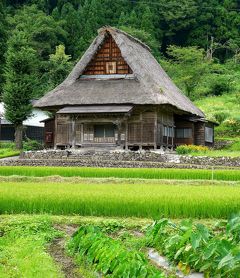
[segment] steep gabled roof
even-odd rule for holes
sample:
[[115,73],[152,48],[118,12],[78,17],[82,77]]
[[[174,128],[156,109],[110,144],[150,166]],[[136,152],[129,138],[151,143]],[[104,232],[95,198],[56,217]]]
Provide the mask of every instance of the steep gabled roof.
[[[203,112],[194,105],[177,87],[158,63],[151,53],[149,47],[144,44],[137,39],[122,31],[111,27],[105,27],[99,30],[99,34],[92,43],[81,59],[76,65],[64,82],[48,93],[35,103],[34,107],[45,108],[49,108],[57,106],[61,107],[75,105],[113,104],[167,104],[175,107],[179,110],[181,110],[204,118]],[[131,79],[87,80],[79,78],[102,45],[105,39],[110,34],[119,48],[124,59],[132,70],[135,78]]]

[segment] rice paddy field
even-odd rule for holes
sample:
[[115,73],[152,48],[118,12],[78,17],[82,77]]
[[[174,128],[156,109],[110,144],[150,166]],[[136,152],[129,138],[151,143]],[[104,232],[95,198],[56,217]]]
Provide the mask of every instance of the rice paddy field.
[[63,177],[72,177],[95,178],[120,178],[143,179],[162,179],[185,180],[210,180],[233,181],[240,181],[240,170],[238,169],[233,170],[217,169],[210,170],[200,169],[173,169],[151,168],[136,168],[132,169],[128,168],[105,168],[83,167],[45,167],[13,166],[2,166],[0,169],[0,176],[10,176],[14,175],[34,177],[44,177],[51,176],[55,175]]
[[[8,278],[29,277],[45,278],[82,277],[88,278],[101,277],[172,277],[178,277],[176,270],[184,274],[197,273],[205,277],[239,277],[235,275],[240,272],[239,234],[240,228],[240,170],[215,170],[155,169],[122,169],[39,167],[0,167],[0,277]],[[170,267],[166,268],[152,259],[151,254],[155,254],[168,262]]]
[[159,218],[164,217],[181,218],[185,217],[206,218],[226,218],[230,215],[240,211],[240,183],[214,183],[208,182],[208,185],[202,182],[195,182],[174,181],[170,182],[158,181],[145,183],[136,181],[135,182],[123,181],[117,183],[107,182],[84,182],[70,183],[65,178],[64,182],[50,182],[46,180],[44,183],[33,181],[4,182],[0,183],[0,213],[47,213],[61,215],[71,215],[76,214],[90,216],[107,216]]

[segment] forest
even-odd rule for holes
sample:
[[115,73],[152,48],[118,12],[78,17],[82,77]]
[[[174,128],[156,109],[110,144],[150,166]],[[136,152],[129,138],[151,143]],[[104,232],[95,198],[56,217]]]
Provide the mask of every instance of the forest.
[[[17,125],[15,109],[18,105],[19,96],[26,98],[25,105],[21,106],[18,117],[19,121],[32,114],[29,99],[38,98],[61,82],[79,59],[97,34],[98,28],[109,25],[119,28],[138,38],[150,46],[155,57],[185,94],[205,111],[210,119],[226,126],[220,125],[219,134],[228,135],[238,135],[240,128],[240,118],[238,112],[240,93],[240,2],[236,0],[173,0],[169,1],[161,0],[118,0],[114,1],[106,0],[1,0],[0,7],[0,93],[6,106],[12,107],[7,110],[6,116],[11,122],[13,118]],[[207,100],[215,96],[221,104],[212,110],[212,105],[208,105]],[[226,104],[226,108],[221,107],[222,102]]]

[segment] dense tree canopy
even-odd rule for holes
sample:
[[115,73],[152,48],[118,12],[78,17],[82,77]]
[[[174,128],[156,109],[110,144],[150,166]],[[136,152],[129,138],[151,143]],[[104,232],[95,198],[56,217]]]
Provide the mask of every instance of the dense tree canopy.
[[[234,0],[129,0],[1,0],[0,7],[0,94],[4,96],[5,101],[12,99],[18,94],[25,93],[29,85],[28,80],[31,77],[33,87],[29,91],[29,98],[35,98],[40,96],[62,81],[87,48],[96,35],[99,27],[110,25],[120,28],[137,37],[151,47],[153,54],[161,63],[180,88],[193,100],[208,96],[232,92],[240,89],[239,83],[240,73],[240,1]],[[15,67],[21,59],[30,67],[34,66],[34,70],[23,72],[21,68]],[[17,53],[15,42],[21,37],[24,37],[24,49]],[[12,90],[17,83],[19,85],[17,91]],[[23,110],[27,107],[23,104]],[[32,60],[27,57],[28,53]]]
[[0,2],[0,54],[1,52],[0,57],[0,92],[2,91],[2,87],[4,82],[3,72],[3,68],[2,65],[4,65],[5,61],[4,54],[6,50],[7,29],[6,16],[6,11],[3,2]]
[[[12,31],[24,32],[28,39],[28,46],[34,49],[37,53],[37,79],[39,83],[34,92],[36,97],[45,93],[54,84],[62,81],[64,74],[57,75],[51,84],[53,72],[57,72],[50,60],[50,55],[54,54],[56,46],[61,45],[65,46],[66,54],[71,56],[71,62],[75,63],[81,56],[97,33],[98,28],[105,25],[115,26],[124,30],[139,38],[150,46],[155,57],[162,60],[171,75],[185,93],[194,99],[204,95],[197,90],[201,83],[199,78],[197,83],[192,81],[206,62],[212,65],[217,63],[228,64],[230,60],[239,65],[240,47],[240,5],[238,0],[173,0],[169,1],[161,0],[76,0],[7,0],[0,2],[0,49],[1,53],[0,60],[1,65],[5,64],[6,41],[11,38]],[[180,62],[176,55],[185,52],[185,59],[188,55],[203,56],[209,61],[195,61],[196,68],[186,62]],[[4,65],[0,69],[0,94],[2,94],[2,87],[4,80],[3,75]],[[191,74],[187,73],[188,67],[193,70]],[[183,73],[179,77],[179,71]],[[176,66],[171,66],[176,62]]]
[[232,55],[237,45],[239,46],[240,30],[240,5],[238,0],[185,0],[181,1],[175,0],[168,1],[162,0],[118,0],[114,1],[108,0],[20,0],[11,1],[7,0],[7,7],[14,13],[18,13],[20,8],[26,5],[36,4],[39,10],[47,15],[52,15],[55,19],[66,21],[62,25],[67,34],[66,49],[71,54],[74,59],[83,52],[92,38],[96,33],[97,28],[103,25],[125,26],[140,29],[151,34],[157,40],[159,45],[159,49],[165,53],[168,45],[173,44],[181,46],[197,46],[206,49],[210,46],[212,36],[215,42],[219,44],[219,48],[216,52],[216,57],[223,59],[223,60]]
[[35,85],[34,83],[36,79],[36,67],[37,55],[35,50],[28,45],[28,40],[26,34],[22,31],[17,31],[19,32],[14,32],[8,42],[7,48],[6,59],[5,79],[3,99],[4,103],[5,111],[5,115],[6,119],[10,121],[15,127],[15,137],[16,147],[21,150],[22,146],[22,137],[23,121],[27,119],[31,115],[31,111],[32,107],[31,102],[33,95]]

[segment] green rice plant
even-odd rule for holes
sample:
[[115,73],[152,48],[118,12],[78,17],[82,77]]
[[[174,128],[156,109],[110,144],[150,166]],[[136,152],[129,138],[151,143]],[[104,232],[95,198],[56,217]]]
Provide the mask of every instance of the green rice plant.
[[64,177],[72,177],[97,178],[121,178],[152,179],[156,179],[195,180],[199,179],[206,180],[213,180],[240,181],[240,170],[224,170],[220,169],[216,170],[196,169],[173,169],[151,168],[135,168],[131,169],[127,168],[105,168],[83,167],[42,167],[20,166],[2,166],[0,169],[0,176],[6,176],[17,175],[24,176],[43,177],[56,175]]
[[190,269],[194,269],[195,271],[204,272],[204,277],[222,277],[237,278],[240,271],[240,244],[239,240],[240,228],[240,216],[235,216],[219,230],[217,234],[212,232],[205,226],[201,224],[193,224],[193,222],[189,220],[184,220],[178,226],[167,219],[162,219],[149,228],[147,235],[147,241],[148,245],[156,247],[158,249],[172,261],[178,264],[179,268],[186,273],[190,273]]
[[162,182],[161,184],[141,183],[130,184],[122,183],[119,184],[103,183],[96,184],[92,183],[68,183],[64,182],[60,183],[10,182],[4,182],[0,183],[0,213],[49,213],[59,215],[65,215],[76,214],[90,216],[142,217],[153,218],[158,218],[162,216],[177,218],[189,217],[198,218],[226,218],[233,213],[240,212],[240,186],[207,185],[209,186],[185,184],[183,181],[172,185]]
[[149,264],[143,253],[135,250],[129,250],[122,244],[120,240],[115,240],[109,237],[102,233],[98,227],[90,226],[82,226],[74,236],[70,242],[68,246],[72,253],[72,254],[77,253],[77,256],[84,258],[92,265],[106,277],[116,277],[120,278],[129,277],[137,277],[142,278],[147,277],[151,278],[156,277],[160,278],[165,276],[162,272]]

